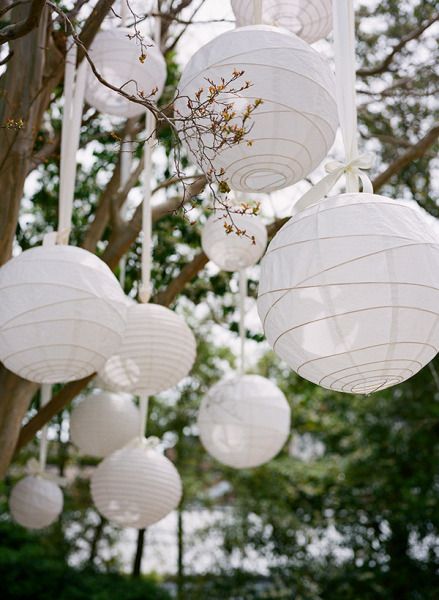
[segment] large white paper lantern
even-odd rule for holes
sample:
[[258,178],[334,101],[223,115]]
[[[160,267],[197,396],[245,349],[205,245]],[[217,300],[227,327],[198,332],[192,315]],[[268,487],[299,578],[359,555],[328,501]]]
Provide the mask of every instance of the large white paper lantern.
[[91,492],[93,500],[99,512],[111,522],[122,527],[142,528],[152,525],[163,518],[178,506],[182,492],[182,485],[180,477],[172,462],[155,449],[148,446],[148,441],[139,439],[126,447],[115,452],[103,460],[96,469],[91,478]]
[[234,468],[256,467],[269,461],[279,452],[287,440],[290,429],[290,407],[284,395],[278,387],[269,380],[257,375],[243,375],[215,384],[201,403],[198,416],[198,425],[202,444],[211,455],[219,461]]
[[33,476],[29,475],[20,480],[12,489],[9,501],[9,506],[12,516],[16,522],[25,527],[31,529],[41,529],[48,526],[57,520],[63,508],[63,495],[61,489],[56,483],[40,476]]
[[70,246],[41,246],[26,251],[6,263],[0,270],[0,359],[7,368],[23,378],[40,383],[65,382],[82,378],[101,368],[107,359],[119,347],[126,324],[127,305],[121,287],[107,265],[95,255],[85,250]]
[[298,213],[274,237],[262,262],[258,302],[258,309],[267,339],[277,355],[301,376],[326,388],[345,392],[366,394],[400,383],[415,374],[435,356],[439,347],[439,238],[435,220],[413,201],[392,200],[382,196],[365,193],[349,193],[328,198]]
[[106,385],[114,391],[125,391],[140,395],[152,395],[168,389],[174,386],[189,373],[195,359],[196,343],[193,334],[183,319],[172,310],[156,304],[137,304],[128,309],[127,326],[121,346],[106,363],[99,375]]
[[[269,192],[289,186],[307,176],[327,154],[333,143],[338,123],[334,77],[325,59],[305,42],[287,31],[263,25],[245,27],[225,32],[204,46],[193,56],[184,70],[179,86],[179,96],[174,103],[177,113],[185,118],[189,116],[188,98],[196,103],[196,93],[203,88],[200,99],[203,103],[209,91],[207,80],[220,85],[222,77],[229,82],[234,70],[244,71],[243,76],[234,82],[233,87],[238,90],[248,80],[252,85],[247,89],[232,95],[224,92],[210,108],[216,114],[223,110],[225,102],[232,105],[237,117],[230,123],[240,125],[242,115],[249,103],[261,98],[264,103],[255,109],[246,125],[251,129],[240,144],[224,144],[218,153],[209,148],[219,148],[210,131],[211,127],[210,118],[189,119],[180,125],[180,134],[195,159],[206,173],[213,167],[221,179],[226,180],[231,189],[246,192]],[[200,142],[205,151],[200,154]]]
[[102,458],[124,446],[137,435],[139,428],[139,411],[133,401],[131,396],[123,394],[116,394],[105,391],[98,391],[84,398],[73,410],[70,417],[70,434],[71,440],[78,448],[82,454]]
[[[332,0],[262,0],[262,22],[268,25],[286,28],[308,43],[312,43],[327,36],[332,28]],[[232,8],[236,18],[237,27],[254,24],[255,20],[255,0],[231,0]]]
[[[127,28],[115,28],[102,31],[97,34],[92,44],[89,52],[97,71],[105,81],[127,93],[140,99],[139,92],[148,97],[156,87],[157,91],[151,99],[155,101],[159,99],[165,83],[167,70],[165,61],[159,49],[151,38],[143,35],[142,46],[136,38],[134,30]],[[90,69],[88,77],[85,95],[85,101],[103,113],[126,118],[138,116],[145,112],[145,107],[128,99],[101,83]],[[143,52],[146,57],[140,61]]]
[[[232,213],[231,216],[226,215],[224,210],[218,209],[210,216],[203,228],[201,240],[203,250],[211,261],[215,263],[220,269],[227,271],[237,271],[255,265],[264,253],[267,242],[267,230],[261,219],[256,215]],[[224,224],[232,226],[233,230],[228,233]],[[244,234],[237,234],[236,227]]]

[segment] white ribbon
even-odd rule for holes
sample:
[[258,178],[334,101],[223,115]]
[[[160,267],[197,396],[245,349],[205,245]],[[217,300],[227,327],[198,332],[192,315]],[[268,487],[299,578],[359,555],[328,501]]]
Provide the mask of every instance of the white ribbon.
[[[40,442],[39,465],[40,470],[44,472],[46,464],[48,447],[48,438],[47,440],[48,427],[47,422],[42,429],[41,434]],[[42,384],[40,392],[40,396],[41,400],[40,404],[42,408],[49,403],[52,397],[52,388],[51,384]]]
[[128,444],[126,444],[125,448],[142,448],[155,450],[160,444],[160,439],[154,436],[148,437],[147,439],[144,435],[135,438],[131,440]]
[[139,408],[139,437],[144,438],[147,426],[149,400],[148,396],[144,395],[140,397]]
[[262,22],[262,0],[253,0],[253,20],[255,25],[260,25]]
[[[151,197],[152,163],[152,151],[155,140],[154,128],[155,130],[154,115],[149,111],[147,111],[146,118],[146,139],[144,151],[143,190],[142,217],[142,233],[143,237],[142,244],[141,267],[142,274],[139,289],[139,300],[143,303],[147,303],[151,297],[152,291],[151,281],[152,245],[152,230]],[[154,36],[154,41],[160,49],[161,25],[160,17],[156,17],[155,21]],[[157,13],[159,10],[159,4],[157,1],[156,6]]]
[[58,231],[57,244],[67,244],[70,233],[76,173],[76,155],[79,147],[80,129],[82,117],[87,71],[85,60],[76,72],[77,47],[73,40],[69,38],[67,44],[64,84],[64,103],[62,124],[60,170]]
[[247,295],[247,276],[246,269],[241,269],[239,272],[239,305],[240,319],[239,324],[240,346],[240,374],[243,375],[245,368],[245,338],[246,334],[245,323],[245,303]]
[[150,275],[151,275],[152,249],[152,230],[151,207],[151,189],[152,167],[152,148],[154,141],[153,126],[153,115],[148,111],[146,117],[147,125],[145,134],[147,138],[144,149],[143,191],[142,216],[142,231],[143,237],[142,244],[141,267],[141,281],[139,289],[139,298],[142,303],[148,302],[150,298],[152,290]]
[[55,483],[60,486],[65,486],[67,483],[67,479],[48,472],[41,468],[40,463],[34,458],[32,458],[27,461],[25,469],[26,474],[32,476],[36,477],[40,477],[49,481]]
[[362,187],[362,191],[366,193],[373,193],[373,188],[372,183],[368,175],[363,171],[371,168],[374,163],[374,155],[370,153],[366,153],[357,157],[346,163],[338,161],[330,161],[325,165],[325,169],[328,174],[305,193],[295,204],[293,208],[294,214],[322,200],[331,190],[343,174],[354,177],[356,181],[361,181]]
[[336,94],[340,126],[342,135],[346,158],[346,162],[332,161],[324,165],[328,175],[317,183],[296,202],[293,208],[293,214],[323,199],[330,191],[343,174],[346,176],[346,192],[358,192],[361,181],[363,193],[373,193],[373,188],[370,178],[363,172],[374,165],[374,156],[369,153],[359,154],[358,149],[356,95],[355,83],[356,79],[355,48],[355,25],[353,0],[336,0],[332,1],[333,13],[334,43],[334,55],[336,75]]

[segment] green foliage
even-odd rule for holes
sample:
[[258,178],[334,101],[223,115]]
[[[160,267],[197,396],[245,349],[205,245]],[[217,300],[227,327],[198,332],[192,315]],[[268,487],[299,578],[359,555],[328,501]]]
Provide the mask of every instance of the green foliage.
[[65,600],[112,600],[116,598],[127,600],[167,600],[171,597],[150,577],[134,580],[124,575],[99,573],[91,568],[79,570],[69,566],[56,552],[53,546],[44,544],[44,536],[28,533],[16,526],[3,522],[0,526],[0,537],[2,541],[0,548],[0,577],[2,584],[2,600],[21,600],[25,599],[40,600],[52,599]]

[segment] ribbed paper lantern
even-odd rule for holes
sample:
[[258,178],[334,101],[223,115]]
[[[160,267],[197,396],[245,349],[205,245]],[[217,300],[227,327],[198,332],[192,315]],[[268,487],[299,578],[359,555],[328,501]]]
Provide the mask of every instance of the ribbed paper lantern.
[[[142,48],[135,36],[135,32],[128,28],[115,28],[108,30],[102,31],[97,34],[90,49],[90,56],[99,74],[105,81],[127,93],[138,98],[140,92],[147,98],[156,87],[158,92],[151,99],[158,100],[163,90],[167,73],[165,60],[153,40],[143,35]],[[103,113],[126,118],[138,116],[145,112],[145,107],[129,100],[109,88],[100,82],[90,69],[85,94],[85,98],[88,103]],[[146,56],[145,61],[140,60],[143,52]]]
[[182,486],[178,472],[172,463],[155,449],[148,446],[148,441],[139,439],[128,446],[115,452],[103,460],[96,469],[91,478],[91,492],[93,500],[99,512],[111,522],[122,527],[144,528],[160,520],[177,507],[181,498]]
[[279,452],[288,438],[290,427],[290,407],[281,390],[269,380],[257,375],[244,375],[221,382],[213,386],[201,404],[198,417],[198,424],[201,441],[208,452],[219,461],[232,467],[239,468],[256,467],[269,461]]
[[[262,0],[262,22],[268,25],[286,28],[308,43],[312,43],[327,36],[332,28],[332,11],[331,0]],[[232,7],[238,27],[254,24],[255,20],[255,0],[231,0]]]
[[65,382],[82,378],[101,368],[107,359],[119,347],[126,324],[127,305],[119,283],[105,263],[91,253],[79,248],[68,246],[42,246],[28,250],[5,264],[0,270],[0,359],[6,367],[23,378],[40,383]]
[[[238,89],[248,80],[253,85],[233,96],[224,92],[210,108],[218,113],[223,110],[224,101],[232,105],[238,116],[231,123],[241,124],[241,117],[249,103],[262,98],[263,104],[256,108],[247,123],[251,129],[240,144],[224,145],[219,152],[213,153],[208,147],[219,148],[208,131],[211,127],[209,118],[192,120],[180,125],[180,134],[196,160],[206,172],[213,167],[228,183],[231,189],[249,192],[268,192],[289,186],[307,176],[327,154],[333,143],[338,122],[334,78],[328,65],[321,55],[294,34],[270,26],[250,26],[228,31],[217,37],[199,50],[192,58],[184,70],[179,86],[179,97],[175,102],[175,108],[181,116],[189,116],[188,98],[196,103],[195,94],[202,88],[201,101],[205,100],[208,92],[207,78],[220,85],[222,76],[227,82],[235,69],[244,71],[244,75],[233,83],[234,89]],[[204,145],[204,156],[199,155],[199,141]]]
[[[267,230],[261,219],[255,215],[233,213],[230,218],[225,215],[225,211],[220,209],[210,216],[203,228],[201,237],[202,247],[208,258],[212,261],[221,269],[227,271],[235,271],[255,265],[264,253],[267,241]],[[230,224],[233,219],[233,231],[227,233],[224,224]],[[242,235],[237,235],[236,228],[246,233]]]
[[42,477],[29,475],[20,480],[12,489],[9,501],[9,505],[12,516],[16,522],[25,527],[31,529],[41,529],[48,526],[57,520],[63,508],[63,495],[59,486],[55,483]]
[[71,440],[78,448],[81,453],[89,456],[104,457],[123,447],[137,435],[139,427],[139,412],[131,397],[127,395],[116,394],[104,391],[99,391],[83,399],[73,410],[70,417],[70,432]]
[[371,194],[350,193],[331,197],[298,213],[274,237],[262,262],[258,304],[259,313],[268,341],[276,353],[301,376],[326,388],[346,392],[367,394],[402,382],[417,372],[435,356],[439,347],[439,238],[435,220],[413,201],[391,200],[385,197]]
[[154,304],[137,304],[128,309],[128,322],[123,341],[119,349],[106,363],[99,375],[108,387],[114,391],[125,391],[140,395],[150,395],[164,391],[174,386],[189,373],[195,359],[196,343],[193,334],[182,318],[170,309]]

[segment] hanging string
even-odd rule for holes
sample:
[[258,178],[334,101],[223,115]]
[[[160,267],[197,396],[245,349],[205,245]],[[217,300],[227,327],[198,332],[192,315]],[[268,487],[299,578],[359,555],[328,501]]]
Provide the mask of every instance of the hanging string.
[[254,25],[258,25],[262,23],[262,4],[263,0],[253,0],[253,15]]
[[[39,452],[39,471],[44,472],[46,466],[48,446],[48,441],[47,437],[48,429],[48,424],[45,424],[41,431],[40,445]],[[52,395],[52,388],[51,384],[42,384],[40,393],[41,403],[41,408],[50,402]]]
[[87,72],[86,62],[83,62],[76,72],[77,46],[70,37],[67,43],[64,84],[64,102],[61,139],[60,176],[59,195],[59,211],[57,243],[62,244],[68,243],[71,226],[76,173],[76,156],[79,145],[80,132]]
[[121,27],[126,27],[127,20],[128,14],[128,7],[127,0],[121,0],[121,11],[120,9],[121,15],[120,13],[121,21]]
[[247,294],[247,274],[246,269],[241,269],[239,272],[239,314],[240,319],[239,324],[240,346],[240,360],[239,364],[240,366],[239,371],[242,376],[245,370],[245,340],[246,336],[245,321],[245,306]]
[[152,240],[151,196],[152,160],[152,148],[154,141],[154,118],[152,113],[148,112],[146,116],[146,130],[145,134],[147,139],[144,148],[144,162],[143,177],[142,228],[143,235],[141,261],[141,281],[139,291],[139,298],[142,303],[148,302],[152,293],[151,284]]
[[355,29],[355,24],[353,0],[339,0],[332,2],[333,10],[334,42],[334,55],[336,75],[336,94],[340,125],[345,153],[345,162],[331,161],[324,166],[328,174],[300,198],[294,205],[294,212],[299,211],[319,201],[328,194],[343,174],[346,178],[346,192],[358,192],[360,180],[363,192],[373,193],[373,187],[370,179],[364,171],[370,169],[374,162],[374,155],[370,153],[359,154],[358,147],[358,134],[356,98]]
[[149,396],[140,396],[139,408],[140,412],[139,421],[139,437],[143,439],[146,435],[147,423],[148,414]]
[[[122,141],[121,147],[120,164],[120,180],[119,191],[123,190],[130,176],[133,162],[133,142],[131,134],[127,134]],[[126,275],[126,266],[127,258],[125,254],[119,261],[119,282],[122,288],[124,288]],[[127,220],[128,204],[128,198],[126,198],[120,210],[120,216],[123,221]]]
[[[141,261],[141,282],[139,288],[139,300],[143,303],[148,303],[152,292],[151,281],[152,247],[152,226],[151,203],[152,160],[152,151],[155,140],[155,122],[154,115],[149,111],[147,111],[146,118],[146,130],[145,132],[146,140],[144,148],[144,165],[142,181],[143,185],[142,220],[142,236],[143,234]],[[157,16],[154,22],[154,41],[160,48],[161,22],[160,17]],[[159,3],[156,2],[156,9],[158,14]]]

